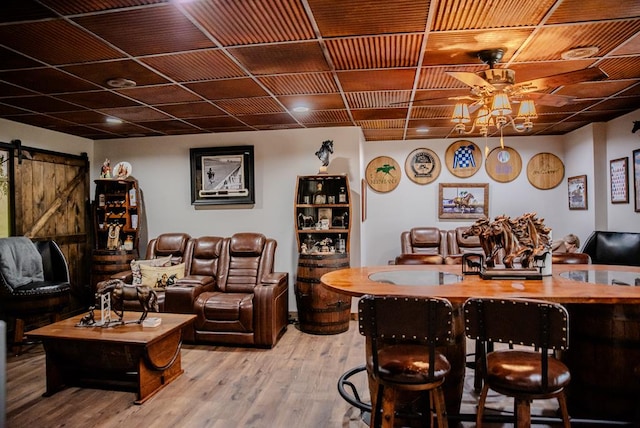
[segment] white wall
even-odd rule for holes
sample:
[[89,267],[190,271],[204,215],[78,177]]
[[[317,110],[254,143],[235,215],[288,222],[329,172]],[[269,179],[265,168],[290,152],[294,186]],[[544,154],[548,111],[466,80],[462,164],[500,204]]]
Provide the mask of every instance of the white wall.
[[[607,149],[606,156],[606,166],[609,167],[609,161],[626,157],[629,159],[629,204],[614,204],[608,203],[609,208],[608,213],[608,221],[606,230],[617,231],[640,232],[640,213],[634,212],[634,202],[633,161],[632,154],[633,150],[640,149],[640,131],[633,135],[631,132],[634,120],[640,120],[640,111],[636,111],[619,118],[609,123],[606,129],[606,145]],[[608,191],[610,192],[610,182],[607,181]],[[610,202],[610,193],[608,199]]]
[[92,161],[94,144],[92,140],[32,126],[16,122],[0,119],[0,142],[9,143],[13,140],[20,140],[22,145],[30,147],[70,154],[79,155],[86,152],[89,160]]
[[[568,211],[566,176],[567,162],[562,136],[540,137],[506,137],[503,144],[516,150],[522,158],[522,170],[518,177],[509,183],[499,183],[489,177],[484,166],[484,139],[470,139],[483,150],[483,165],[472,177],[461,179],[451,174],[444,163],[446,149],[460,138],[452,139],[371,142],[365,144],[363,161],[364,165],[376,157],[384,155],[394,158],[402,167],[402,178],[397,188],[390,193],[378,193],[370,189],[368,193],[367,219],[363,227],[363,246],[365,254],[362,265],[374,265],[385,264],[400,253],[400,232],[416,226],[433,226],[447,230],[471,224],[474,220],[439,220],[438,215],[438,203],[439,183],[489,183],[489,214],[491,218],[503,214],[514,217],[530,212],[536,212],[539,218],[545,218],[545,224],[555,230],[555,235],[560,237],[575,230],[573,223],[573,211]],[[557,187],[549,190],[539,190],[529,183],[526,172],[527,163],[536,153],[549,152],[558,156],[565,164],[565,177]],[[436,182],[424,185],[413,183],[404,172],[404,163],[410,152],[420,147],[434,150],[442,162],[442,170]],[[491,138],[487,141],[490,150],[499,145],[499,139]]]
[[[112,166],[121,160],[132,164],[132,174],[138,181],[144,196],[150,238],[165,232],[185,232],[195,237],[208,235],[229,236],[236,232],[259,232],[277,240],[276,270],[290,273],[290,307],[295,308],[294,285],[298,254],[294,226],[294,195],[297,175],[317,175],[321,164],[315,153],[323,141],[329,139],[334,140],[334,151],[327,173],[347,173],[351,184],[351,200],[355,203],[351,219],[359,219],[360,179],[358,159],[360,131],[357,127],[272,131],[121,139],[96,142],[92,176],[97,179],[102,161],[109,157]],[[195,207],[191,205],[190,168],[189,148],[248,145],[254,146],[256,204],[252,207]],[[360,245],[351,245],[351,266],[359,266]],[[351,243],[360,241],[359,227],[352,227]]]

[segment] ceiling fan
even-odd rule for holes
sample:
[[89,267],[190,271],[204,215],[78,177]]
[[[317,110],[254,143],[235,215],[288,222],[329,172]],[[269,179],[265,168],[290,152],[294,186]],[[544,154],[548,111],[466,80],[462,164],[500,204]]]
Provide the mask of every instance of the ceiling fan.
[[[532,119],[537,118],[536,104],[560,107],[574,101],[576,97],[537,92],[546,89],[588,81],[601,80],[609,76],[600,69],[596,67],[549,76],[518,83],[515,82],[515,71],[507,68],[494,68],[504,55],[504,49],[490,49],[477,52],[476,56],[484,63],[490,65],[488,69],[476,73],[460,71],[445,71],[449,75],[470,87],[470,95],[466,95],[446,98],[456,101],[451,121],[456,124],[454,130],[460,133],[472,133],[478,126],[482,135],[486,136],[491,125],[499,129],[510,122],[517,132],[525,132],[531,130],[533,126]],[[440,102],[436,99],[413,100],[414,105],[435,104]],[[471,122],[470,114],[478,110],[478,114],[472,125],[471,131],[467,131],[465,125]],[[516,116],[512,116],[511,103],[520,104],[519,110]]]

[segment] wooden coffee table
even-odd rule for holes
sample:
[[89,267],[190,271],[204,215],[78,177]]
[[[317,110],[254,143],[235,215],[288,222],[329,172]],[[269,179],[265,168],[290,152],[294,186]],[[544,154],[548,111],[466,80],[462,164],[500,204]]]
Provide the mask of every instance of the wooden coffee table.
[[[82,315],[51,324],[26,333],[30,338],[42,340],[46,355],[46,391],[44,396],[50,396],[66,386],[93,386],[132,390],[138,394],[134,404],[141,404],[169,383],[182,374],[181,357],[182,329],[195,319],[195,315],[164,313],[153,313],[148,316],[161,318],[161,325],[154,327],[144,327],[138,324],[127,324],[109,328],[93,327],[76,327]],[[135,320],[137,316],[135,313],[125,313],[125,320]],[[100,313],[96,312],[96,319],[100,319]]]

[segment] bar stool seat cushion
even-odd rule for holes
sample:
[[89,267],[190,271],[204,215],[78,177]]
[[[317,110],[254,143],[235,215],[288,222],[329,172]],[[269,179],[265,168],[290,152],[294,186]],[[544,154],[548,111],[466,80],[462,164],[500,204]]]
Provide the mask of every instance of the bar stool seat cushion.
[[498,392],[508,391],[512,393],[543,394],[560,390],[568,385],[570,381],[570,372],[565,364],[554,358],[548,358],[548,386],[546,390],[543,388],[541,375],[541,360],[538,353],[508,349],[491,352],[487,354],[487,368],[486,381],[492,389]]
[[[451,368],[450,364],[446,357],[440,353],[436,352],[435,357],[435,365],[434,378],[429,381],[429,369],[428,348],[422,346],[414,345],[399,344],[387,346],[379,350],[378,354],[379,362],[379,371],[378,376],[381,380],[409,384],[420,384],[437,381],[444,379],[449,372]],[[369,355],[367,363],[369,368],[373,368],[373,358]]]

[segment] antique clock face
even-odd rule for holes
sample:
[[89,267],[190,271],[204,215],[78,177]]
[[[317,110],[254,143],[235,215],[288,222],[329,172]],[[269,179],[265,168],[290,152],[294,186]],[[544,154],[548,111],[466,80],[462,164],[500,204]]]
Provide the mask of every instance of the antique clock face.
[[409,154],[405,162],[405,171],[410,180],[419,184],[427,184],[436,180],[440,173],[441,169],[441,163],[439,158],[436,153],[429,149],[423,148],[418,148]]

